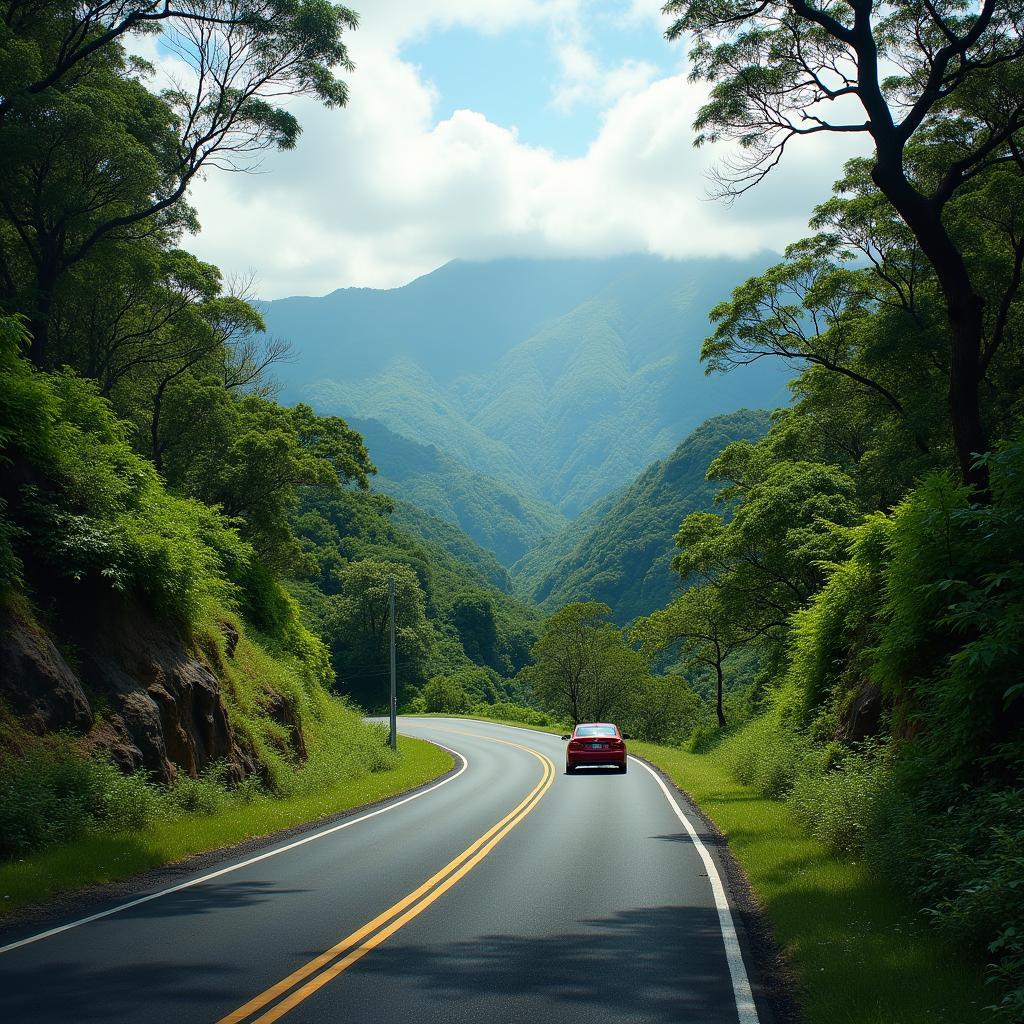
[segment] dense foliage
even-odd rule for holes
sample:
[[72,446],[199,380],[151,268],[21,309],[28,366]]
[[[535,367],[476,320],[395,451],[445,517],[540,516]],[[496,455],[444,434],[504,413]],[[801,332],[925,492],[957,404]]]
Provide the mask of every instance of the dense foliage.
[[[448,680],[478,701],[497,702],[519,692],[504,679],[520,669],[537,634],[533,615],[511,597],[504,569],[453,525],[407,508],[396,526],[391,501],[368,490],[375,468],[362,438],[342,419],[279,403],[273,374],[289,356],[288,344],[268,336],[245,281],[230,281],[180,247],[198,224],[187,202],[188,184],[207,169],[247,166],[264,149],[293,147],[300,125],[278,101],[291,94],[342,104],[347,92],[335,73],[350,67],[340,33],[356,24],[352,12],[322,0],[267,4],[255,2],[153,7],[127,4],[6,3],[0,25],[0,605],[5,621],[55,644],[73,676],[79,655],[77,625],[99,610],[144,621],[185,660],[194,659],[217,680],[237,759],[201,780],[167,767],[174,788],[161,795],[142,774],[117,781],[113,767],[92,752],[117,709],[115,694],[88,692],[90,724],[66,741],[34,733],[0,701],[0,761],[4,770],[4,856],[58,841],[95,827],[139,827],[154,814],[217,804],[231,785],[286,794],[328,787],[341,776],[387,767],[391,757],[338,693],[378,704],[386,691],[388,579],[397,582],[400,673],[408,698],[431,679]],[[128,54],[126,33],[155,30],[196,68],[196,80],[159,93],[150,83],[153,70]],[[88,657],[103,656],[101,636],[88,636]]]
[[[758,183],[798,133],[841,130],[864,131],[874,144],[874,155],[849,162],[832,198],[813,215],[812,236],[787,248],[784,261],[746,282],[710,313],[715,327],[702,352],[711,372],[774,358],[798,369],[791,407],[777,413],[763,440],[730,444],[710,465],[707,476],[722,483],[717,510],[687,515],[676,535],[675,568],[687,590],[665,608],[633,625],[632,635],[644,652],[717,667],[721,680],[727,647],[756,671],[739,718],[755,715],[728,744],[736,776],[769,797],[790,801],[810,832],[843,855],[860,857],[897,882],[947,935],[991,968],[1000,993],[992,998],[1008,1019],[1024,1020],[1024,957],[1020,820],[1024,820],[1024,689],[1020,684],[1024,562],[1022,535],[1024,337],[1020,287],[1024,260],[1021,74],[1024,67],[1019,11],[995,4],[786,5],[772,2],[753,7],[674,0],[667,8],[678,17],[669,35],[692,34],[694,74],[715,84],[697,119],[700,141],[738,139],[740,158],[720,169],[722,190],[734,194]],[[828,104],[839,97],[862,103],[868,119],[846,125],[829,119]],[[693,735],[695,750],[717,739],[704,727]],[[736,725],[728,706],[719,722]]]
[[[484,558],[463,562],[430,537],[440,535],[451,541],[454,528],[442,523],[433,524],[422,514],[408,513],[405,521],[419,524],[426,518],[428,530],[417,536],[392,518],[392,502],[387,496],[351,490],[330,496],[307,495],[295,525],[307,558],[319,568],[311,580],[292,583],[293,590],[329,645],[341,690],[369,708],[386,707],[388,690],[387,579],[396,579],[397,652],[403,703],[413,700],[422,686],[432,678],[478,668],[489,674],[490,687],[468,687],[479,699],[496,700],[511,693],[507,680],[524,664],[537,631],[538,614],[492,585],[493,563]],[[463,535],[457,551],[472,544]]]

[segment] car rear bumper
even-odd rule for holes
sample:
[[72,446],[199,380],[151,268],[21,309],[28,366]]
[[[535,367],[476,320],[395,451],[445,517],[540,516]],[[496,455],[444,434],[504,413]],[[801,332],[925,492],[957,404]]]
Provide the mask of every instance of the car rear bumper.
[[584,750],[567,753],[566,762],[568,767],[596,766],[605,765],[623,766],[626,762],[626,752],[622,750]]

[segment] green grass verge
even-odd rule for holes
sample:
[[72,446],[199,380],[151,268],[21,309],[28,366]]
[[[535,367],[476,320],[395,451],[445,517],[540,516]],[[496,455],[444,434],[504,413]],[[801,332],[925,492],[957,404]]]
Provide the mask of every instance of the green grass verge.
[[0,916],[62,892],[120,880],[149,869],[179,861],[191,855],[227,847],[399,794],[440,776],[454,765],[451,755],[430,743],[406,737],[399,737],[400,762],[396,768],[365,774],[316,792],[280,799],[262,797],[213,815],[187,815],[157,822],[136,833],[98,833],[20,860],[0,865]]
[[721,830],[771,923],[774,934],[798,977],[800,1002],[811,1024],[964,1024],[993,1021],[993,1014],[984,1008],[995,1001],[995,994],[983,984],[982,966],[958,961],[953,951],[929,933],[925,923],[891,886],[870,873],[863,863],[839,858],[804,833],[798,820],[786,804],[762,798],[732,778],[720,749],[700,755],[647,743],[632,742],[630,749],[667,773]]
[[[954,951],[930,933],[925,922],[892,887],[872,874],[862,862],[840,859],[819,842],[807,836],[792,811],[783,803],[766,799],[731,778],[721,747],[705,755],[633,740],[629,750],[656,765],[687,793],[725,836],[798,980],[798,999],[809,1024],[991,1024],[995,1016],[988,1009],[996,995],[984,984],[981,965],[958,960]],[[561,729],[466,715],[458,716],[554,733]]]

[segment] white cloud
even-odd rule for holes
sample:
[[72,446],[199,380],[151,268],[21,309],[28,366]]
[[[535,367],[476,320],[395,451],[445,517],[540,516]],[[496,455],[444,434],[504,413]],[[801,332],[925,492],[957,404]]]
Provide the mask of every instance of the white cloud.
[[631,24],[646,23],[658,26],[663,32],[672,21],[661,12],[664,5],[663,0],[632,0],[618,16],[618,20],[623,24]]
[[589,50],[578,42],[570,41],[556,46],[556,55],[561,67],[561,77],[554,91],[552,106],[566,114],[581,104],[592,103],[604,108],[625,95],[638,92],[650,84],[657,74],[658,68],[649,62],[627,59],[614,68],[603,67]]
[[351,43],[358,70],[351,80],[352,96],[348,109],[330,112],[306,100],[293,105],[305,129],[296,152],[268,156],[259,175],[211,174],[191,195],[205,229],[190,247],[228,272],[256,271],[260,295],[319,294],[346,285],[394,287],[453,258],[489,258],[508,255],[603,255],[642,250],[672,257],[747,253],[781,246],[803,233],[811,205],[823,199],[848,150],[832,139],[798,146],[769,181],[731,207],[706,201],[707,169],[719,153],[692,149],[692,122],[705,92],[681,75],[652,81],[653,70],[643,66],[600,69],[583,45],[563,67],[563,85],[595,75],[618,79],[601,84],[604,111],[600,131],[585,156],[568,159],[530,145],[476,111],[462,110],[435,124],[436,94],[419,69],[400,59],[400,40],[441,24],[466,23],[498,32],[517,20],[575,16],[573,0],[553,4],[454,0],[440,6],[393,0],[377,4]]

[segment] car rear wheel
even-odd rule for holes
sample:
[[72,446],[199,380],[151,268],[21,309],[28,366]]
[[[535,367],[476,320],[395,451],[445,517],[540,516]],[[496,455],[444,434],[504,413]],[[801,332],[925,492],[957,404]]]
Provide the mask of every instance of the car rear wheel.
[[627,771],[627,765],[628,764],[624,763],[618,767],[619,774],[625,774]]
[[575,766],[571,765],[567,763],[565,769],[566,774],[572,774],[575,770]]

